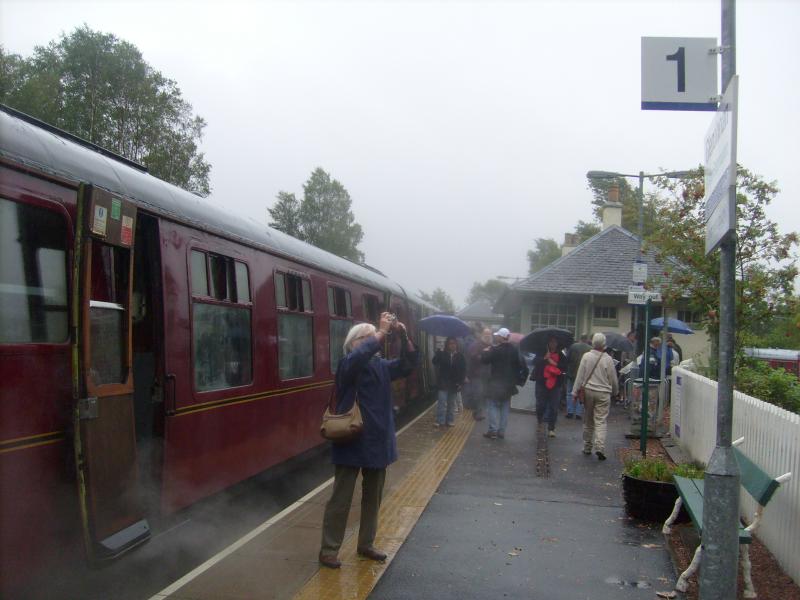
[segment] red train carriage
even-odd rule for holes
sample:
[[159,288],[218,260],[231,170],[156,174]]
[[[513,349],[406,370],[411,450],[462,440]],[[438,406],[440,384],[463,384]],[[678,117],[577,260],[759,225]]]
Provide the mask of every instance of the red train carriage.
[[[148,175],[141,167],[4,107],[0,117],[0,417],[0,596],[27,584],[59,554],[85,548],[91,561],[115,557],[149,538],[148,513],[178,509],[321,444],[318,421],[330,389],[345,333],[356,320],[376,321],[382,307],[391,307],[415,334],[415,321],[430,310],[385,276],[250,221],[236,218],[220,207]],[[425,394],[424,372],[394,389],[399,404]]]

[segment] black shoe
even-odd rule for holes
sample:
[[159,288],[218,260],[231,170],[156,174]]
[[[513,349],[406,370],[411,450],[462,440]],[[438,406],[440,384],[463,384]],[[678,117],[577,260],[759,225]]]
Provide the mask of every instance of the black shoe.
[[339,569],[342,564],[335,555],[328,555],[320,553],[319,558],[319,563],[324,566],[333,569]]
[[498,430],[497,435],[497,437],[504,440],[505,436],[504,432],[499,432]]
[[581,417],[583,416],[575,414],[575,419],[580,420],[583,418]]
[[602,461],[606,460],[606,457],[604,453],[600,451],[598,451],[595,453],[598,459],[598,460]]
[[493,431],[488,431],[482,435],[485,437],[491,439],[496,439],[497,437],[497,433]]
[[591,450],[583,450],[582,453],[587,456],[591,455]]
[[380,551],[372,547],[367,547],[363,548],[358,548],[357,552],[359,555],[372,560],[382,562],[386,560],[387,554]]
[[567,413],[564,418],[571,419],[575,418],[575,415],[571,414],[572,413]]

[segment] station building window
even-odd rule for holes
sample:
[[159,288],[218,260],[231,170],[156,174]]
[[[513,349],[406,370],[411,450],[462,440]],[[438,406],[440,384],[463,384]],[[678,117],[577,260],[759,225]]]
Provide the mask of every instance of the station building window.
[[200,391],[209,391],[245,385],[252,381],[252,367],[251,298],[247,265],[226,256],[198,250],[191,250],[190,275],[192,287],[192,304],[194,373],[195,390]]
[[534,303],[531,307],[531,330],[542,327],[558,327],[569,331],[576,336],[577,318],[577,306],[575,305],[553,303],[553,302]]
[[682,321],[688,324],[695,323],[702,323],[702,314],[700,311],[682,310],[677,310],[677,319]]
[[278,331],[279,375],[281,380],[286,380],[312,376],[314,371],[313,350],[313,307],[310,280],[304,275],[293,273],[276,272],[274,277],[276,302],[278,309]]
[[339,362],[344,355],[343,344],[349,331],[353,324],[351,295],[349,290],[336,286],[328,286],[329,322],[329,351],[331,372],[335,373]]
[[60,343],[68,340],[67,275],[67,227],[63,217],[54,211],[0,198],[0,343]]
[[596,324],[616,327],[618,324],[618,311],[616,306],[594,306],[593,313],[593,322]]

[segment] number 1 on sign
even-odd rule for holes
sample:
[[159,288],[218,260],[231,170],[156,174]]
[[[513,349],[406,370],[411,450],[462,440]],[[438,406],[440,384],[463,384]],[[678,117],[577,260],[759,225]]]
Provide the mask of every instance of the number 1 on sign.
[[685,47],[682,46],[673,54],[665,56],[667,61],[677,61],[677,92],[685,92]]

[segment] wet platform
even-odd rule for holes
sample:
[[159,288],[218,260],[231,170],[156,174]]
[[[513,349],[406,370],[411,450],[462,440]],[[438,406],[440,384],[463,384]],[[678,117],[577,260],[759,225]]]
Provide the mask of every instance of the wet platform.
[[323,510],[330,493],[330,483],[324,484],[158,594],[152,599],[194,600],[384,598],[518,598],[615,600],[621,598],[654,598],[654,590],[671,589],[674,574],[660,529],[635,523],[624,516],[615,447],[627,445],[623,432],[628,419],[620,412],[611,411],[606,462],[581,455],[581,421],[560,419],[556,438],[547,438],[530,412],[513,412],[505,440],[484,439],[485,422],[475,423],[468,412],[459,415],[455,427],[440,432],[433,429],[433,413],[429,410],[404,429],[397,439],[401,459],[389,468],[376,545],[390,555],[385,564],[358,558],[355,547],[361,499],[356,492],[340,557],[344,566],[339,570],[321,569],[317,563]]

